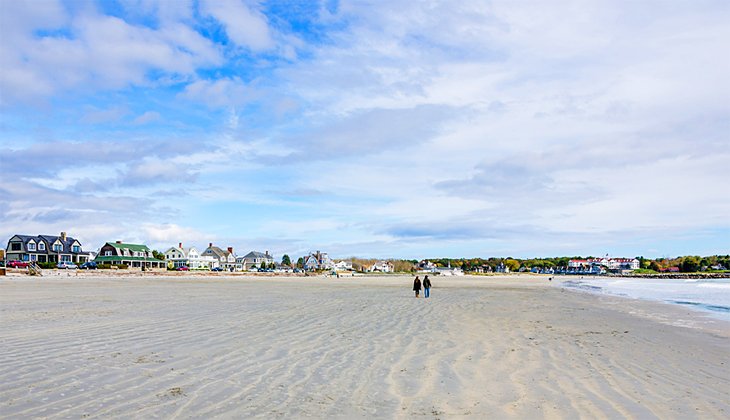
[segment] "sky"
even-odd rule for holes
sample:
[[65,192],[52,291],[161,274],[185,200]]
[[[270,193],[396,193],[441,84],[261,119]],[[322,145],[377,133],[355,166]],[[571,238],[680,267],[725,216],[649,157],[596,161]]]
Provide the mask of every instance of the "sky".
[[730,1],[448,1],[226,0],[0,1],[0,242],[16,234],[58,234],[63,231],[80,240],[85,250],[95,250],[108,241],[140,242],[162,251],[174,245],[232,247],[241,255],[253,250],[296,257],[319,250],[340,258],[532,257],[605,255],[649,258],[730,253]]

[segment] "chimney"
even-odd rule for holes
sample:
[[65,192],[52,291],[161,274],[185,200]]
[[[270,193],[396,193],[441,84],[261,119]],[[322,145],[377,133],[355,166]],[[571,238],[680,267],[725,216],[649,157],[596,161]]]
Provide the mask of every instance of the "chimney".
[[119,240],[118,241],[117,239],[116,244],[120,244],[123,242]]
[[66,232],[61,232],[61,239],[64,243],[66,240],[67,236]]
[[268,258],[269,254],[269,251],[267,250],[266,249],[265,254]]
[[213,243],[209,243],[209,248],[212,247]]
[[227,249],[230,254],[233,254],[233,249],[232,247],[228,247]]
[[182,249],[182,242],[179,243],[179,248]]

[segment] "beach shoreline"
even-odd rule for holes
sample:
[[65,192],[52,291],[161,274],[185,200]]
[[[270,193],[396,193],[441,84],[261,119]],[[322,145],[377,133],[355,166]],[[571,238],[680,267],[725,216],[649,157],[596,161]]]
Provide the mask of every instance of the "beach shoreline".
[[730,325],[672,305],[567,291],[538,276],[435,277],[431,299],[414,299],[409,287],[413,276],[322,277],[234,276],[211,276],[10,276],[0,279],[1,337],[6,349],[0,359],[1,412],[8,417],[269,417],[388,418],[498,417],[685,417],[724,418],[730,413],[730,367],[725,359],[730,352]]

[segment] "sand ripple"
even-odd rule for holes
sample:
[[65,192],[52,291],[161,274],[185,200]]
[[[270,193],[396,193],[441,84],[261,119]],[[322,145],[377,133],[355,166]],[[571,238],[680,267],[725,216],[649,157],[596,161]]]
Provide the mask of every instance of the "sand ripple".
[[727,337],[658,323],[614,303],[604,304],[598,298],[538,285],[439,279],[431,299],[414,299],[409,289],[410,278],[364,279],[105,279],[17,281],[2,280],[0,294],[0,414],[5,418],[218,418],[267,417],[368,418],[452,417],[541,418],[727,418],[730,413],[730,348]]

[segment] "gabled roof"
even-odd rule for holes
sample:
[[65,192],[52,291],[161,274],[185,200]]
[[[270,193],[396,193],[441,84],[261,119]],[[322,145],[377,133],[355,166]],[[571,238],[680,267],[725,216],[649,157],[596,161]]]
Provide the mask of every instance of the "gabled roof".
[[203,252],[205,253],[209,251],[209,250],[213,253],[220,257],[222,256],[227,257],[229,254],[229,252],[225,251],[220,248],[216,246],[210,246]]
[[188,254],[185,249],[173,246],[166,250],[164,253],[165,254],[169,253],[171,251],[176,251],[181,253],[182,255],[187,256]]
[[128,249],[132,251],[141,251],[148,252],[151,250],[145,245],[137,244],[121,243],[111,242],[107,242],[106,244],[118,249]]
[[244,259],[255,258],[267,258],[272,259],[274,258],[270,255],[263,253],[255,251],[251,251],[243,257]]
[[[65,241],[61,240],[61,236],[47,235],[39,235],[35,236],[27,235],[15,235],[10,239],[16,238],[20,238],[27,250],[27,245],[32,239],[35,243],[44,242],[48,245],[46,251],[54,252],[50,247],[57,241],[61,242],[62,246],[62,253],[73,253],[72,248],[73,244],[78,242],[81,247],[81,243],[73,237],[67,236]],[[85,254],[83,251],[76,254]]]

